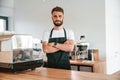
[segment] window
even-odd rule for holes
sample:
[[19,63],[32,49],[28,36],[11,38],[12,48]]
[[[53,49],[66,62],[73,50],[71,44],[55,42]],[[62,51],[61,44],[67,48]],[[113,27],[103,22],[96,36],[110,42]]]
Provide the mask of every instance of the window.
[[0,31],[7,31],[8,29],[8,17],[4,16],[0,16]]

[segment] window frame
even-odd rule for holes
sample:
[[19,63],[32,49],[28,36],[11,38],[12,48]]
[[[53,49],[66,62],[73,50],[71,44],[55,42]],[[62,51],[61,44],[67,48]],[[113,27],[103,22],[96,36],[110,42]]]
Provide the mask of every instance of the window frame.
[[6,26],[5,30],[8,31],[9,27],[8,29],[8,17],[6,16],[0,16],[0,20],[1,19],[5,20],[6,24]]

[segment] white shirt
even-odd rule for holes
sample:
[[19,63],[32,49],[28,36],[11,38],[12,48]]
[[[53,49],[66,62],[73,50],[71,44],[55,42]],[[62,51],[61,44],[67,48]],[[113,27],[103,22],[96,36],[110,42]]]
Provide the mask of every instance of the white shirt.
[[[65,34],[63,29],[59,29],[61,30],[53,30],[52,34],[52,38],[54,38],[65,37]],[[74,35],[73,31],[69,29],[65,29],[67,38],[68,39],[74,40]],[[47,41],[48,42],[50,34],[52,29],[50,30],[48,30],[44,32],[42,39],[42,41]]]

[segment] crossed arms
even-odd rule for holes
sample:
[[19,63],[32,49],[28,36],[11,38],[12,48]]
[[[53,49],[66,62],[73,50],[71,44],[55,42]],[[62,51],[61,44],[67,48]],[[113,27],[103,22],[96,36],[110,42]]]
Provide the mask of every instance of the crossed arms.
[[69,40],[71,39],[68,40],[63,43],[57,43],[56,47],[54,44],[54,42],[49,43],[45,41],[46,42],[42,42],[42,45],[44,53],[52,53],[56,52],[60,50],[68,52],[72,52],[74,48],[74,40]]

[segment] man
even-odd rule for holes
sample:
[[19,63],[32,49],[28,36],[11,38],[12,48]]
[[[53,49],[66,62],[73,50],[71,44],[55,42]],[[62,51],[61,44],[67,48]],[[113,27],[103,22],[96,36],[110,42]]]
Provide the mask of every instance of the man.
[[55,68],[66,69],[70,70],[71,69],[69,59],[69,53],[73,51],[74,47],[74,35],[72,31],[70,30],[68,30],[63,27],[64,11],[61,7],[57,7],[53,8],[51,12],[52,16],[52,18],[54,25],[53,29],[51,29],[51,30],[44,33],[42,43],[43,51],[46,53],[47,57],[47,64],[46,66],[50,68]]

